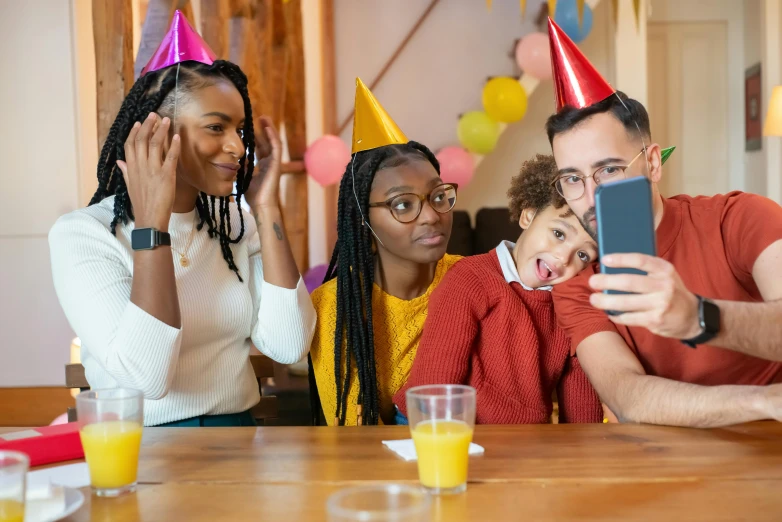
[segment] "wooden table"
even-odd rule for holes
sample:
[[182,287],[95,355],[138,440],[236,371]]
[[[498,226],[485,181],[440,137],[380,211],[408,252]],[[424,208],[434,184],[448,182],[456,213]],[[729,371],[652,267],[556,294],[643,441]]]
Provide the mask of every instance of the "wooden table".
[[[722,429],[700,430],[615,424],[605,425],[479,426],[473,440],[487,449],[484,456],[471,458],[468,491],[463,495],[435,499],[434,520],[452,521],[553,520],[633,520],[776,521],[782,519],[782,423],[763,422]],[[259,428],[146,428],[140,460],[138,493],[119,499],[92,499],[69,521],[202,520],[268,520],[325,521],[325,501],[331,493],[351,485],[392,481],[417,484],[416,463],[404,462],[380,444],[382,440],[405,438],[410,434],[405,427],[316,428],[298,427],[267,427]]]

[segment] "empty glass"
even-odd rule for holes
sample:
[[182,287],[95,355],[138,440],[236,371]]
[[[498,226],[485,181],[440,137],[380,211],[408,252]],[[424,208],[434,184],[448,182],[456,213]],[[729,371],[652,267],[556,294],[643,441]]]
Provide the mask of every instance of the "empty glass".
[[395,484],[380,485],[350,488],[342,490],[330,496],[327,502],[328,522],[426,522],[431,520],[431,500],[428,494],[421,488]]

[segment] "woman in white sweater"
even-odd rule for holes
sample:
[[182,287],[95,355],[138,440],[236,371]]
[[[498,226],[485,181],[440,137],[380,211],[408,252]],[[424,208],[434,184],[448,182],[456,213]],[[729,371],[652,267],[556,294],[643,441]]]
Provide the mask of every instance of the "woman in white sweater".
[[[145,425],[207,426],[255,424],[248,410],[259,401],[258,387],[248,358],[253,345],[277,362],[291,364],[306,356],[317,320],[309,296],[297,269],[283,227],[278,199],[281,143],[270,121],[260,118],[273,153],[253,171],[256,146],[246,76],[231,62],[189,61],[147,72],[137,81],[123,103],[102,150],[98,168],[99,187],[89,206],[60,217],[49,234],[54,284],[65,314],[82,343],[82,362],[92,388],[128,387],[144,392]],[[245,196],[253,215],[240,210],[241,197]]]

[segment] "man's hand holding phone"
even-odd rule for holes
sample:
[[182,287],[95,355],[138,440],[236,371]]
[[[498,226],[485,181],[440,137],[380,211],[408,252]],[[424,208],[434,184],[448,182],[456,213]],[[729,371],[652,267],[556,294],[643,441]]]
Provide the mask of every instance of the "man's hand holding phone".
[[[614,323],[629,326],[638,326],[646,328],[653,333],[665,337],[679,339],[690,339],[702,333],[698,318],[698,298],[686,288],[675,268],[671,263],[660,258],[638,253],[608,254],[601,261],[606,267],[633,269],[643,271],[647,275],[627,274],[597,274],[592,276],[589,282],[592,289],[596,291],[590,298],[590,303],[595,307],[602,310],[610,310],[623,313],[608,316]],[[607,290],[633,293],[617,294],[602,293]]]

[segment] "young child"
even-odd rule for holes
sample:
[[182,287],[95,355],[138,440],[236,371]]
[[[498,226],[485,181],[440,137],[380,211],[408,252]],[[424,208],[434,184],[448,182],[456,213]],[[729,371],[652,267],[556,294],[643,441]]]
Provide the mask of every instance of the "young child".
[[560,422],[600,422],[603,417],[601,403],[575,357],[570,355],[570,342],[565,332],[557,326],[551,291],[552,286],[569,280],[597,258],[597,246],[551,184],[557,169],[551,156],[539,155],[524,163],[508,192],[511,216],[524,230],[516,243],[504,241],[492,252],[462,259],[449,271],[432,295],[420,345],[407,384],[393,397],[399,411],[398,422],[405,423],[406,407],[405,392],[411,387],[428,384],[468,384],[477,389],[476,423],[484,424],[548,423],[553,409],[552,394],[557,393]]

